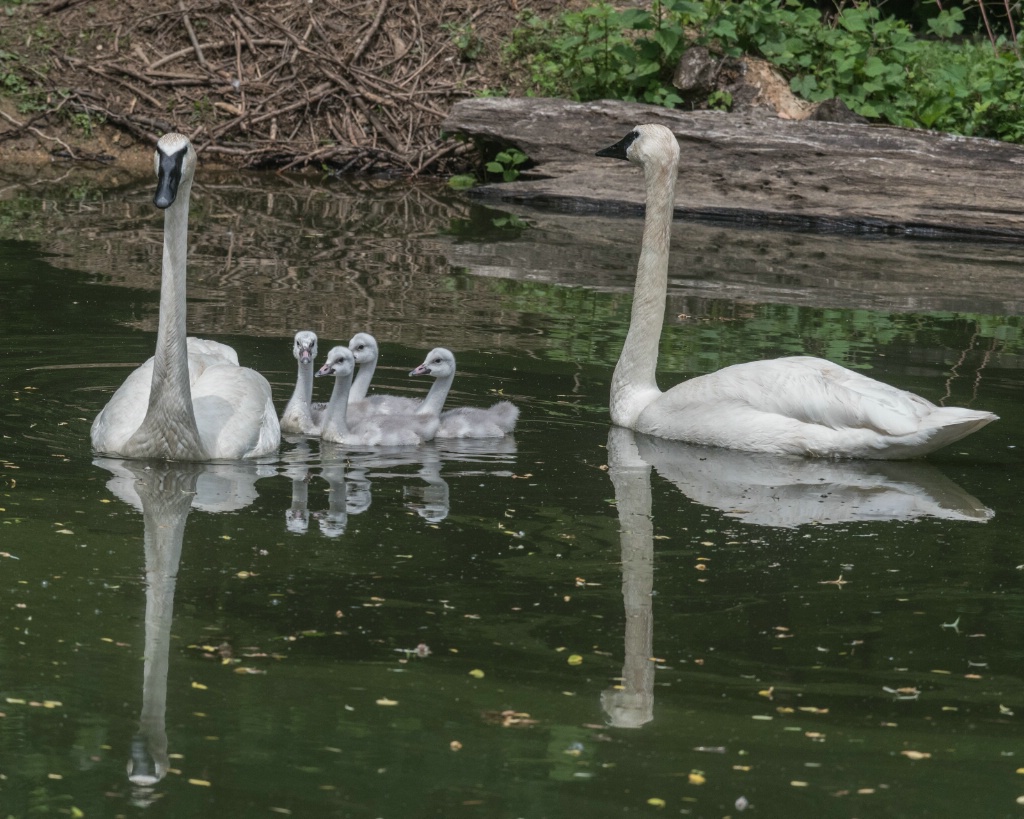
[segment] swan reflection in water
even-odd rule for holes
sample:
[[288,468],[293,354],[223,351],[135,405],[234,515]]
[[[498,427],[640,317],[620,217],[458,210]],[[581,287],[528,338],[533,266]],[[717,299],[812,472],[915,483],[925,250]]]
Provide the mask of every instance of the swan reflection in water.
[[[285,514],[286,527],[291,533],[302,534],[308,530],[310,517],[316,518],[322,535],[333,538],[345,534],[350,516],[365,513],[372,504],[372,483],[382,481],[401,480],[403,505],[429,523],[438,523],[446,519],[450,511],[450,487],[442,472],[442,467],[448,466],[450,478],[484,474],[499,477],[510,477],[514,472],[500,467],[514,462],[517,449],[513,436],[496,439],[450,439],[417,446],[363,448],[357,450],[321,440],[318,453],[310,448],[310,439],[288,436],[284,440],[293,446],[281,454],[285,464],[282,473],[292,481],[292,502]],[[311,483],[315,488],[317,478],[327,482],[327,510],[310,512],[309,493]],[[417,483],[408,482],[415,475]]]
[[625,653],[621,685],[603,692],[600,700],[612,726],[637,729],[653,719],[654,666],[652,605],[654,560],[651,476],[652,468],[693,501],[750,524],[788,529],[806,524],[833,524],[860,521],[909,521],[924,517],[985,523],[994,513],[926,462],[868,461],[826,461],[779,457],[697,446],[647,436],[619,427],[611,427],[607,444],[608,470],[614,489],[619,522],[625,620]]
[[155,799],[154,786],[164,778],[169,768],[168,745],[165,718],[174,594],[186,523],[192,508],[210,512],[232,512],[245,508],[257,498],[256,480],[278,474],[274,466],[250,462],[208,464],[131,461],[100,458],[93,462],[113,474],[106,486],[116,497],[143,513],[146,581],[145,641],[142,705],[138,731],[132,739],[128,778],[135,787],[133,802],[144,807]]
[[636,434],[634,438],[638,456],[695,502],[724,511],[726,515],[749,523],[774,527],[796,527],[807,523],[830,524],[860,521],[909,521],[924,517],[981,522],[991,519],[993,512],[926,461],[836,461],[783,457],[698,446]]

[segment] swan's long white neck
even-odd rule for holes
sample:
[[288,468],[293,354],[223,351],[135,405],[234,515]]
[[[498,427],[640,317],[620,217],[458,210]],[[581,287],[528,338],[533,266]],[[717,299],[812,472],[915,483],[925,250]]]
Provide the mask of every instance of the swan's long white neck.
[[358,371],[353,379],[348,401],[351,403],[364,400],[366,397],[370,383],[376,367],[377,359],[373,359],[364,364],[360,364]]
[[610,398],[610,410],[613,423],[627,427],[633,427],[641,411],[660,394],[655,378],[660,336],[663,328],[667,289],[670,236],[677,174],[677,154],[673,153],[669,162],[649,161],[644,164],[646,207],[642,244],[635,285],[629,330],[612,379]]
[[301,402],[307,407],[312,403],[313,385],[313,361],[305,362],[299,361],[298,366],[297,378],[291,401]]
[[417,411],[417,415],[440,416],[454,379],[454,372],[448,375],[436,378],[427,394],[422,400]]
[[337,438],[343,438],[350,433],[347,423],[347,409],[352,383],[352,373],[346,375],[339,375],[335,377],[335,383],[323,419],[321,436],[330,440],[327,434],[331,430]]
[[[200,439],[191,397],[188,361],[186,319],[186,267],[189,201],[191,180],[183,178],[174,201],[164,212],[164,232],[163,261],[158,330],[152,381],[146,417],[130,441],[144,448],[154,445],[154,451],[167,453],[169,459],[193,460],[205,458],[205,451]],[[154,441],[162,441],[158,447]]]

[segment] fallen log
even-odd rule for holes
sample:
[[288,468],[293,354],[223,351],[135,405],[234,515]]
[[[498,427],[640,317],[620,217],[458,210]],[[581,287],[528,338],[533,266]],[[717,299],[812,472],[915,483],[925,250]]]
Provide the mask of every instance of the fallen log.
[[873,232],[908,236],[1024,242],[1024,147],[1002,142],[875,125],[779,119],[756,110],[735,114],[713,111],[681,111],[640,104],[604,101],[579,104],[557,99],[525,98],[477,98],[457,102],[443,123],[443,132],[470,138],[486,151],[513,146],[528,155],[532,163],[517,181],[474,187],[473,195],[494,201],[545,206],[572,212],[636,213],[642,208],[643,187],[635,167],[594,157],[594,151],[613,143],[639,122],[658,122],[674,130],[682,149],[675,215],[755,225],[832,231]]

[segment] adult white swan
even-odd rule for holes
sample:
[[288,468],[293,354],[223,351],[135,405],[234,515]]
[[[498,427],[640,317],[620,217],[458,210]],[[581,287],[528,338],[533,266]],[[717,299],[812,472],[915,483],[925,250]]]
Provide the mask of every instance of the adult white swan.
[[750,451],[807,456],[901,459],[921,456],[959,439],[998,418],[990,412],[938,407],[925,399],[861,375],[823,359],[801,356],[737,364],[684,382],[663,393],[656,385],[655,372],[666,301],[670,233],[679,151],[677,140],[667,127],[641,124],[617,143],[596,153],[600,156],[626,159],[643,168],[646,188],[646,215],[628,335],[613,375],[610,398],[611,419],[615,424],[662,438]]
[[186,265],[189,198],[196,162],[196,151],[184,135],[171,133],[159,139],[155,157],[158,184],[154,204],[165,211],[163,260],[158,330],[155,355],[131,373],[93,422],[91,433],[92,447],[99,453],[116,457],[184,461],[234,460],[257,457],[276,452],[280,441],[280,429],[268,380],[253,370],[240,367],[234,349],[219,343],[186,337]]

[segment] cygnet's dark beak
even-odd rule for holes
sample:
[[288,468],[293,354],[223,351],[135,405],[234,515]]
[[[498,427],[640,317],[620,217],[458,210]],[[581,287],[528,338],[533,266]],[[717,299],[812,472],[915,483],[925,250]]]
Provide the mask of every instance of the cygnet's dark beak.
[[333,374],[333,368],[331,364],[325,363],[315,374],[315,376],[325,376]]
[[431,372],[429,366],[422,364],[417,367],[408,373],[411,376],[430,375]]

